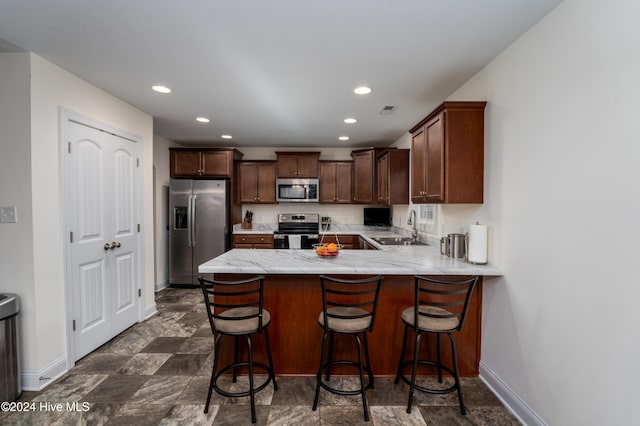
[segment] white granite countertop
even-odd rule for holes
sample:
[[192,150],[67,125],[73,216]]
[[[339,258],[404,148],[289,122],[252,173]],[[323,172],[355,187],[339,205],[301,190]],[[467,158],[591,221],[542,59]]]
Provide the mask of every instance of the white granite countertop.
[[343,274],[424,275],[467,275],[500,276],[504,274],[492,265],[478,265],[470,264],[461,259],[453,259],[440,254],[439,247],[431,246],[380,246],[367,237],[382,236],[397,236],[397,234],[387,230],[365,232],[366,234],[351,231],[343,233],[360,234],[381,250],[342,250],[337,257],[321,257],[316,255],[314,250],[266,249],[233,249],[199,266],[199,272],[204,273],[296,274]]

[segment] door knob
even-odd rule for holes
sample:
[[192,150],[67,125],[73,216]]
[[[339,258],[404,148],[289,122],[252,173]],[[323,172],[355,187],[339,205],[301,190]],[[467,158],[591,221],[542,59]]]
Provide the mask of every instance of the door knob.
[[113,249],[121,247],[121,243],[117,242],[113,241],[115,242],[112,242],[109,248],[109,249],[113,250]]
[[106,252],[108,250],[111,249],[111,245],[109,243],[105,243],[103,247]]

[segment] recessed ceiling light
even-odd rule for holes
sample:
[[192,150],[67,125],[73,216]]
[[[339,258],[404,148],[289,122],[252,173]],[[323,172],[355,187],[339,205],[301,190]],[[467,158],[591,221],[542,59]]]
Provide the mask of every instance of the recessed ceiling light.
[[161,85],[155,85],[151,87],[153,88],[152,89],[157,92],[167,94],[167,93],[171,93],[172,90],[169,88],[165,86]]
[[197,116],[196,121],[203,123],[209,123],[210,121],[211,120],[205,117],[198,117]]
[[227,134],[223,134],[222,136],[221,134],[221,138],[226,139],[232,139],[232,136]]
[[339,139],[341,141],[345,141],[349,140],[349,137],[347,136],[339,136],[338,140]]
[[344,119],[344,123],[351,124],[356,123],[357,121],[357,119],[349,117]]
[[359,95],[364,95],[368,94],[372,92],[372,89],[369,87],[365,86],[361,86],[354,89],[354,93],[358,94]]

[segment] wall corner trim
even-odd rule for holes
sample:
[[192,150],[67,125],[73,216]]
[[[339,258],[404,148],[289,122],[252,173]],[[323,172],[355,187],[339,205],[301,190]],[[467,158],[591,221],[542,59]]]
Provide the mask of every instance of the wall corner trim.
[[[145,309],[145,315],[144,320],[146,320],[155,315],[158,313],[155,302],[153,305],[149,306]],[[140,324],[141,322],[137,323]]]
[[527,425],[548,426],[548,424],[523,400],[507,385],[502,380],[494,371],[481,361],[479,367],[480,378],[522,424]]

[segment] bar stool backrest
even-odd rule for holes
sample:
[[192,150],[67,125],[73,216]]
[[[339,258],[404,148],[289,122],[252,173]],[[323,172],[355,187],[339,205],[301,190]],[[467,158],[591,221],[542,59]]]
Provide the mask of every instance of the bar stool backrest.
[[[413,328],[417,330],[420,323],[419,318],[423,317],[437,321],[440,320],[443,322],[449,319],[457,319],[457,321],[446,321],[449,323],[454,324],[449,331],[460,331],[463,325],[473,291],[478,280],[478,276],[472,276],[468,278],[458,279],[445,279],[422,276],[415,276],[415,303]],[[448,331],[446,330],[438,329],[437,331]]]
[[[324,323],[324,328],[327,333],[330,330],[329,325],[332,318],[342,320],[342,319],[353,320],[370,317],[370,321],[366,330],[372,331],[374,326],[380,289],[383,277],[379,275],[367,278],[355,279],[345,279],[320,275],[322,290],[322,295]],[[365,311],[358,314],[358,310]],[[342,308],[337,310],[332,308]],[[340,314],[345,312],[349,314]]]
[[[220,333],[215,324],[215,320],[234,321],[241,321],[245,320],[256,319],[258,324],[257,333],[261,332],[263,327],[263,298],[264,276],[260,275],[246,279],[234,281],[230,281],[208,280],[200,277],[199,280],[204,297],[209,320],[211,328],[214,334]],[[230,316],[223,313],[232,309],[243,312],[247,314]],[[242,309],[252,307],[256,309]]]

